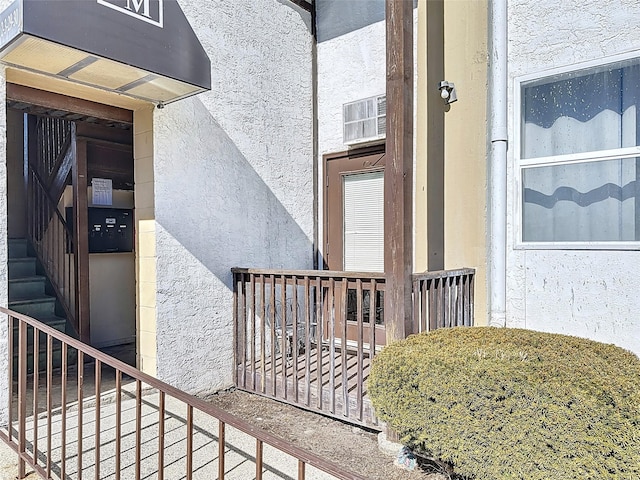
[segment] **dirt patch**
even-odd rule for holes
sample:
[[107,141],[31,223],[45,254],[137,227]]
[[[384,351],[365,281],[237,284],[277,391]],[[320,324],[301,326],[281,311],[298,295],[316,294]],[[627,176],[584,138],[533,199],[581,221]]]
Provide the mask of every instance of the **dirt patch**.
[[207,400],[232,414],[239,416],[254,425],[294,443],[300,447],[315,453],[371,480],[447,480],[448,477],[432,470],[427,466],[410,471],[401,469],[393,465],[394,458],[380,451],[378,447],[377,432],[362,429],[339,421],[266,398],[236,390],[212,395]]

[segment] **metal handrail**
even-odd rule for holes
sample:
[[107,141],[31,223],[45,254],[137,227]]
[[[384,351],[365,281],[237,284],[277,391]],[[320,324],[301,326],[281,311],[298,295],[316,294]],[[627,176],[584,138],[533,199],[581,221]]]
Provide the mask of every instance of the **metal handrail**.
[[[0,307],[0,312],[8,315],[10,329],[16,319],[19,323],[18,348],[19,365],[18,382],[18,416],[17,443],[12,440],[13,420],[11,411],[12,393],[12,344],[10,340],[9,375],[10,390],[9,395],[9,434],[0,431],[0,438],[10,445],[19,455],[19,477],[24,476],[25,463],[47,478],[49,473],[36,461],[36,453],[30,454],[25,450],[25,396],[27,377],[26,352],[27,342],[27,325],[34,329],[34,353],[39,335],[46,334],[48,346],[53,338],[61,342],[64,354],[69,347],[78,350],[78,364],[82,364],[84,356],[92,357],[98,363],[110,366],[116,370],[116,381],[124,374],[135,379],[137,386],[137,394],[140,394],[140,385],[144,383],[160,392],[162,400],[166,395],[186,404],[191,413],[188,417],[188,422],[193,422],[193,408],[218,420],[220,427],[220,452],[224,452],[224,425],[228,425],[256,439],[256,459],[262,458],[262,445],[266,444],[298,460],[298,479],[305,479],[305,465],[312,466],[339,479],[348,480],[365,480],[365,478],[311,452],[302,449],[294,444],[255,426],[205,401],[176,388],[100,351],[25,315]],[[219,479],[224,479],[224,461],[220,461]],[[261,478],[261,467],[256,460],[256,474]],[[82,409],[82,398],[78,398],[78,406]],[[193,423],[186,428],[193,430]],[[187,471],[187,479],[191,477]],[[37,375],[36,368],[33,375]],[[52,359],[48,358],[49,365]],[[62,411],[66,410],[64,405]]]

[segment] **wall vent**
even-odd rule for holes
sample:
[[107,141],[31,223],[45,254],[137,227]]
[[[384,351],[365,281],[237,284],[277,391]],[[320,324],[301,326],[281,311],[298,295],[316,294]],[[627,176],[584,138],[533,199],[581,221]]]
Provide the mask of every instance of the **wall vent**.
[[386,132],[386,95],[379,95],[348,103],[343,105],[343,140],[344,144],[349,145],[360,143],[369,142],[385,138]]

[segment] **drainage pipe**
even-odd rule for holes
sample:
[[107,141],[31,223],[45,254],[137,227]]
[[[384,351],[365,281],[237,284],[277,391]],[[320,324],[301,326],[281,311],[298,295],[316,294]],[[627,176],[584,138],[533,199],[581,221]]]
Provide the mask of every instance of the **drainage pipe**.
[[494,326],[505,326],[506,320],[506,253],[507,179],[507,149],[508,145],[507,114],[507,0],[489,0],[490,37],[489,42],[489,94],[490,98],[489,109],[490,148],[489,169],[489,259],[490,263],[489,278],[489,325]]

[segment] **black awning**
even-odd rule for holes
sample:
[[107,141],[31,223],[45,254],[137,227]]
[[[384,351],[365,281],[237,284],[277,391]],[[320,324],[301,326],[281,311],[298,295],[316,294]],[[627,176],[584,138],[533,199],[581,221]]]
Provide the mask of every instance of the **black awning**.
[[0,16],[0,57],[6,63],[141,98],[160,103],[166,103],[209,89],[211,85],[210,61],[176,0],[15,0]]

